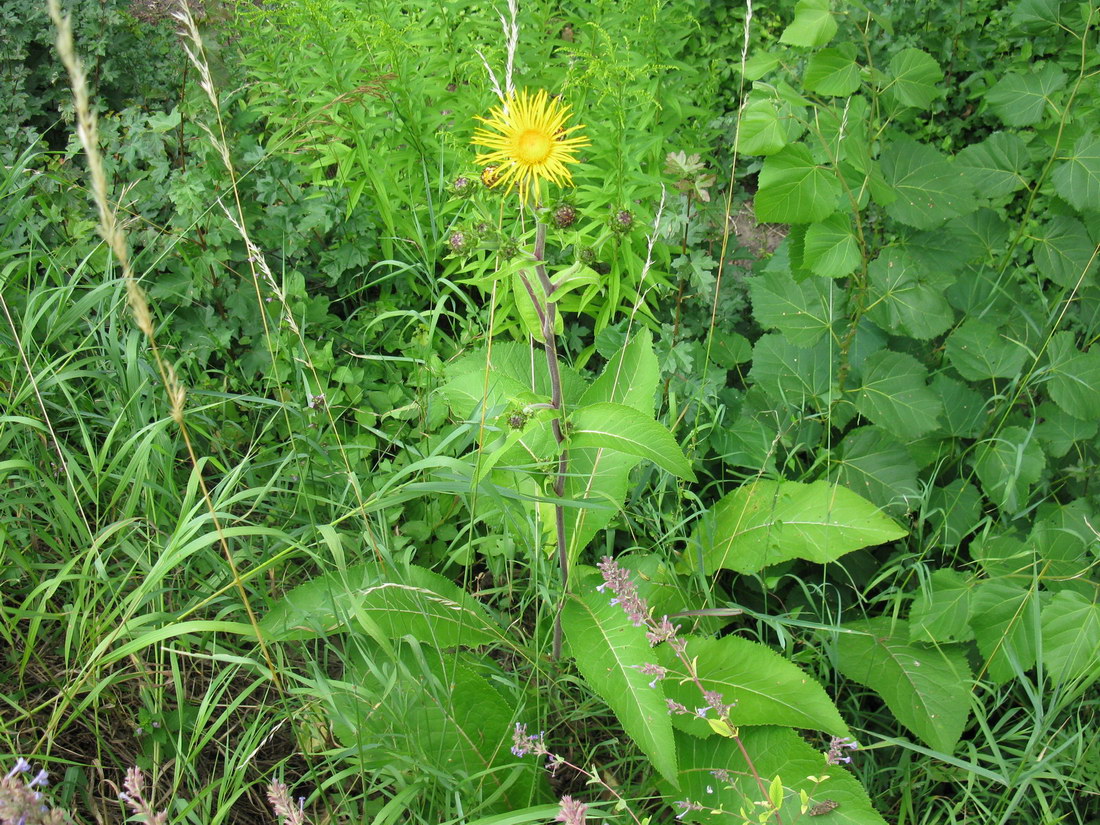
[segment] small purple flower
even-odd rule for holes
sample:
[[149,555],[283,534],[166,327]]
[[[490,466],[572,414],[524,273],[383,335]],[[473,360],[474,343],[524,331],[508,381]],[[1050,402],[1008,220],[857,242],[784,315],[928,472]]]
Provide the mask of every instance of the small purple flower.
[[654,663],[645,663],[640,666],[641,672],[645,675],[654,677],[649,684],[649,688],[656,688],[657,682],[667,677],[667,669]]
[[683,704],[671,699],[666,699],[666,705],[670,715],[684,715],[689,713],[688,709]]
[[568,795],[563,795],[560,801],[560,810],[554,821],[565,823],[565,825],[586,825],[587,819],[586,813],[587,809],[586,805]]
[[513,746],[510,751],[517,757],[522,757],[530,753],[538,755],[549,755],[543,740],[544,732],[533,735],[527,735],[527,725],[516,722],[513,733]]
[[830,742],[829,750],[826,756],[827,763],[832,765],[847,764],[852,763],[852,757],[848,756],[842,755],[842,749],[846,749],[855,750],[859,748],[858,742],[849,738],[833,737]]
[[684,800],[674,801],[672,805],[681,810],[676,815],[676,819],[682,819],[688,812],[695,811],[700,811],[704,810],[704,806],[696,802],[686,799]]
[[16,763],[6,776],[6,779],[13,779],[17,774],[24,773],[31,771],[31,766],[29,762],[22,757],[19,757]]

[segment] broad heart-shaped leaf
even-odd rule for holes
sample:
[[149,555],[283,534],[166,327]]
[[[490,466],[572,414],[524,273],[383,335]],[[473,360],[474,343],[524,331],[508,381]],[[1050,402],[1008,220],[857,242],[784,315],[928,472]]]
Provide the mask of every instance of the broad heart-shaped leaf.
[[1100,649],[1100,605],[1075,592],[1065,591],[1056,594],[1042,610],[1041,617],[1042,658],[1044,666],[1053,683],[1060,683],[1089,674],[1091,682],[1100,676],[1097,653]]
[[1086,353],[1079,352],[1076,347],[1073,334],[1069,332],[1058,332],[1051,337],[1047,352],[1049,360],[1047,385],[1052,399],[1063,411],[1079,419],[1093,422],[1100,418],[1100,347],[1095,346]]
[[803,265],[816,274],[830,278],[840,278],[851,274],[859,264],[862,258],[858,241],[852,229],[850,217],[847,213],[838,212],[822,221],[807,227],[804,241],[803,256]]
[[408,635],[435,647],[475,646],[500,643],[505,636],[490,618],[482,605],[450,580],[431,571],[412,565],[400,570],[393,566],[382,567],[374,561],[323,574],[291,590],[260,621],[259,626],[266,639],[281,641],[316,638],[347,631],[358,625],[365,625],[369,632],[393,639]]
[[1090,134],[1077,140],[1072,153],[1055,169],[1052,178],[1057,194],[1079,210],[1100,208],[1100,139]]
[[860,86],[860,69],[855,60],[855,47],[851,44],[846,43],[836,48],[825,48],[812,55],[807,65],[803,78],[803,84],[806,90],[818,94],[845,97],[854,93]]
[[758,179],[759,187],[754,200],[755,215],[759,222],[808,223],[823,220],[835,212],[842,188],[834,172],[814,161],[809,149],[799,143],[785,147],[766,159]]
[[690,463],[669,431],[646,414],[626,405],[607,402],[586,405],[571,412],[569,419],[569,444],[575,448],[602,448],[611,449],[650,460],[679,478],[694,480],[695,476]]
[[964,379],[975,381],[997,378],[1010,378],[1018,375],[1028,358],[1028,351],[1024,346],[1005,337],[1000,329],[991,323],[976,317],[970,317],[948,336],[945,348],[947,359]]
[[902,49],[890,59],[890,80],[883,90],[901,105],[925,109],[943,92],[937,86],[943,79],[943,73],[935,59],[925,52],[914,48]]
[[867,419],[906,440],[916,439],[938,426],[938,418],[942,415],[943,407],[939,399],[927,385],[927,369],[912,356],[888,350],[882,350],[867,357],[861,366],[862,381],[855,404],[858,411]]
[[1013,11],[1011,20],[1012,24],[1028,34],[1036,34],[1058,28],[1061,20],[1060,9],[1062,0],[1017,0],[1013,7]]
[[[849,737],[850,733],[832,701],[818,682],[779,654],[762,644],[730,635],[718,639],[693,637],[688,639],[686,657],[695,663],[700,681],[705,689],[721,692],[725,704],[733,703],[729,716],[731,723],[738,726],[773,725],[818,730],[837,737]],[[667,644],[660,648],[660,664],[671,672],[664,682],[666,695],[692,709],[706,704],[696,684],[685,676],[683,664]],[[677,715],[672,718],[675,728],[702,737],[712,735],[712,729],[705,718]]]
[[1043,445],[1045,453],[1052,458],[1060,458],[1066,455],[1076,442],[1090,439],[1095,436],[1100,426],[1098,419],[1081,419],[1070,415],[1052,402],[1043,402],[1038,408],[1036,418],[1040,422],[1036,428],[1036,434]]
[[908,643],[909,631],[906,623],[882,617],[843,624],[844,631],[837,638],[837,663],[839,671],[848,678],[873,690],[881,696],[898,721],[931,747],[946,754],[952,754],[969,718],[969,694],[972,675],[963,651],[948,647],[919,647]]
[[846,308],[846,291],[834,288],[832,281],[813,278],[796,281],[790,273],[777,269],[770,269],[750,280],[749,286],[754,317],[761,327],[778,329],[788,340],[801,347],[812,347],[829,332],[835,322],[844,315]]
[[939,373],[932,381],[933,390],[941,399],[944,406],[944,431],[948,436],[970,438],[977,437],[982,431],[986,415],[986,399],[982,395],[961,382]]
[[974,183],[976,193],[979,197],[993,199],[1006,196],[1024,187],[1028,182],[1024,173],[1030,164],[1027,147],[1021,138],[1014,134],[1003,132],[995,132],[982,142],[970,145],[958,152],[955,161],[957,167],[964,168]]
[[791,24],[786,27],[779,42],[794,46],[815,47],[824,45],[835,35],[838,26],[830,11],[830,0],[799,0],[795,7],[795,17]]
[[834,461],[829,473],[829,479],[836,481],[894,516],[900,516],[910,511],[920,495],[916,465],[904,447],[891,435],[880,427],[866,426],[850,430],[836,447]]
[[767,397],[776,403],[801,408],[808,406],[819,411],[828,409],[837,393],[835,376],[837,368],[836,348],[827,338],[810,348],[798,347],[781,334],[772,333],[760,337],[754,347],[750,377]]
[[431,774],[473,800],[489,800],[480,813],[495,813],[521,808],[550,797],[544,771],[509,752],[517,712],[488,680],[474,670],[476,662],[465,663],[460,655],[436,650],[403,648],[394,661],[353,652],[344,654],[351,660],[330,694],[330,723],[337,738],[366,770],[403,768]]
[[985,95],[985,101],[1006,125],[1015,127],[1033,125],[1042,119],[1049,103],[1053,106],[1052,95],[1066,85],[1066,76],[1054,63],[1048,63],[1037,71],[1027,74],[1012,72],[1005,74]]
[[970,601],[972,585],[962,573],[950,568],[942,568],[934,571],[923,585],[912,605],[909,618],[909,641],[914,642],[926,642],[933,643],[967,641],[974,638],[968,623],[970,616]]
[[601,402],[609,402],[626,405],[652,417],[654,413],[656,394],[660,380],[659,364],[653,350],[652,335],[648,328],[640,327],[629,341],[610,358],[602,371],[580,398],[579,405],[583,406]]
[[979,649],[986,659],[986,675],[999,685],[1032,668],[1035,664],[1040,625],[1040,600],[1037,590],[1000,580],[994,579],[980,582],[973,594],[971,623]]
[[933,543],[945,547],[956,547],[980,524],[982,513],[982,497],[977,488],[964,479],[958,477],[943,487],[934,487],[928,491],[927,501],[923,514],[924,519],[931,529],[927,535]]
[[634,626],[620,605],[611,603],[611,596],[596,590],[600,576],[587,575],[580,582],[562,608],[562,627],[579,670],[589,687],[609,705],[625,730],[664,778],[673,785],[677,784],[677,760],[671,721],[661,683],[650,686],[651,678],[641,672],[640,665],[654,662],[656,655],[646,638],[645,628]]
[[904,135],[896,135],[881,154],[880,163],[887,182],[898,196],[884,207],[891,216],[902,223],[921,229],[932,228],[955,216],[966,214],[977,208],[972,181],[966,174],[966,170],[955,166],[929,145],[919,143]]
[[869,266],[869,293],[868,317],[884,330],[893,334],[903,333],[918,339],[928,339],[943,333],[954,322],[954,312],[943,293],[950,280],[930,281],[928,272],[908,252],[892,247],[883,251]]
[[796,558],[824,564],[854,550],[902,538],[908,533],[870,503],[846,488],[823,481],[808,483],[789,481],[759,480],[745,484],[716,503],[700,521],[693,534],[707,575],[722,567],[743,573],[755,573],[770,565]]
[[[825,825],[886,825],[885,821],[874,809],[864,788],[850,772],[841,766],[827,764],[823,752],[812,748],[795,731],[780,727],[754,727],[740,730],[739,739],[752,760],[751,770],[735,740],[718,736],[701,739],[682,733],[676,735],[681,768],[679,788],[674,790],[660,783],[661,792],[670,800],[687,800],[702,806],[702,810],[689,810],[677,821],[706,823],[710,825],[741,825],[746,822],[755,822],[762,811],[757,802],[768,797],[768,786],[779,776],[783,794],[781,813],[784,823],[797,822],[801,825],[815,820],[800,817],[800,791],[808,793],[810,808],[830,800],[839,804],[820,820]],[[754,777],[754,771],[766,786],[762,791]],[[815,787],[810,778],[828,777]]]
[[1096,262],[1095,252],[1096,248],[1083,224],[1074,218],[1058,214],[1045,224],[1034,237],[1033,257],[1040,274],[1065,288],[1073,289],[1095,268]]
[[1021,427],[1005,427],[995,436],[975,446],[973,456],[973,466],[986,496],[1008,515],[1014,515],[1028,504],[1028,493],[1031,485],[1038,481],[1045,466],[1045,457],[1033,433]]

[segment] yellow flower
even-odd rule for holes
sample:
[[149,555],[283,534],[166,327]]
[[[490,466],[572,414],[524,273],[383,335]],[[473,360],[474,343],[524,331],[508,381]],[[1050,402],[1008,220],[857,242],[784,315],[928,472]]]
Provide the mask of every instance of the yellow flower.
[[550,100],[545,90],[541,90],[533,96],[525,91],[512,93],[503,106],[492,109],[488,118],[476,118],[489,128],[476,130],[471,143],[492,150],[477,157],[478,164],[496,166],[491,186],[503,186],[506,192],[517,189],[521,202],[525,202],[533,195],[538,200],[538,188],[542,179],[561,185],[571,185],[572,179],[566,164],[578,163],[575,153],[579,148],[589,145],[588,138],[568,136],[582,126],[565,127],[570,107],[556,99]]

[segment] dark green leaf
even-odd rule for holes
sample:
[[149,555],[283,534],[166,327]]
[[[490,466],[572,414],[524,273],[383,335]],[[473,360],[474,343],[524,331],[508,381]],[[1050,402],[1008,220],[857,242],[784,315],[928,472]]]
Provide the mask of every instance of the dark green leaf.
[[884,88],[885,92],[902,105],[925,109],[943,92],[937,86],[943,79],[943,73],[935,59],[925,52],[914,48],[902,49],[890,59],[890,80]]
[[1008,515],[1013,515],[1027,505],[1030,486],[1039,479],[1045,466],[1045,457],[1033,433],[1020,427],[1006,427],[995,436],[975,446],[973,465],[985,495]]
[[1027,147],[1021,138],[1014,134],[1003,132],[995,132],[983,141],[966,147],[956,155],[955,165],[964,168],[975,184],[975,190],[979,197],[994,199],[1005,196],[1017,191],[1027,185],[1027,178],[1023,175],[1029,164]]
[[1056,168],[1052,176],[1055,189],[1060,196],[1079,210],[1100,208],[1100,138],[1094,137],[1090,134],[1078,139],[1074,146],[1073,153]]
[[829,280],[812,278],[796,281],[788,272],[769,270],[751,279],[749,285],[755,319],[765,329],[776,328],[790,341],[800,347],[811,347],[823,338],[846,309],[846,292],[836,289]]
[[902,250],[892,247],[883,251],[869,266],[870,289],[869,294],[868,317],[884,330],[896,334],[903,333],[918,339],[932,338],[944,332],[954,321],[954,312],[943,293],[948,283],[930,281],[927,273],[912,256]]
[[860,87],[860,69],[855,60],[855,48],[850,44],[845,44],[837,48],[825,48],[814,54],[809,61],[803,77],[803,85],[807,91],[830,96],[847,96],[852,94]]
[[1040,274],[1065,288],[1075,288],[1096,265],[1096,246],[1091,240],[1083,224],[1070,216],[1057,215],[1041,228],[1034,238],[1033,256]]
[[1036,434],[1044,446],[1045,452],[1052,458],[1060,458],[1066,455],[1075,443],[1093,438],[1096,434],[1100,423],[1097,419],[1085,420],[1069,415],[1052,402],[1042,402],[1037,411],[1036,418],[1039,422],[1036,428]]
[[965,170],[949,162],[932,147],[917,142],[906,136],[897,136],[883,152],[880,161],[887,183],[892,186],[898,197],[886,206],[887,212],[898,221],[920,229],[928,229],[939,225],[952,217],[965,214],[977,208],[973,193],[973,184]]
[[1082,353],[1077,350],[1072,332],[1058,332],[1051,337],[1047,352],[1049,364],[1046,370],[1047,383],[1052,400],[1065,412],[1082,420],[1095,422],[1100,419],[1100,347],[1093,347],[1088,353]]
[[862,384],[858,391],[856,406],[861,414],[876,424],[904,439],[915,439],[937,427],[937,420],[943,411],[942,403],[927,385],[927,369],[910,355],[884,350],[867,357],[861,368]]
[[979,649],[987,660],[986,669],[988,677],[998,684],[1006,682],[1035,665],[1040,624],[1039,617],[1039,599],[1037,591],[997,579],[980,582],[973,594],[971,623]]
[[924,582],[911,608],[909,621],[910,641],[933,643],[967,641],[973,639],[973,633],[968,623],[970,615],[971,582],[960,572],[950,568],[943,568],[934,571],[928,580]]
[[932,383],[933,390],[940,398],[944,407],[944,430],[949,436],[971,438],[979,435],[984,425],[986,402],[982,395],[960,382],[941,374],[934,376]]
[[822,221],[809,225],[806,230],[803,253],[803,265],[816,274],[830,278],[840,278],[851,274],[860,263],[862,258],[858,241],[852,229],[850,217],[847,213],[838,212]]
[[814,162],[809,150],[800,144],[787,146],[766,159],[759,176],[759,188],[753,201],[757,220],[764,222],[795,223],[809,223],[823,220],[835,211],[841,191],[840,184],[833,171]]
[[795,345],[780,334],[773,333],[762,336],[754,347],[750,377],[770,399],[777,403],[799,408],[809,406],[820,411],[828,409],[835,397],[836,349],[827,338],[808,350]]
[[1039,122],[1043,117],[1048,103],[1054,106],[1051,96],[1066,85],[1066,76],[1054,63],[1048,63],[1037,71],[1027,74],[1010,72],[1003,76],[985,95],[986,102],[1007,126],[1028,126]]
[[971,673],[964,652],[946,646],[920,647],[908,643],[909,632],[906,623],[885,617],[844,624],[845,632],[837,636],[837,668],[847,677],[876,691],[899,721],[931,747],[947,754],[952,754],[968,720]]
[[1092,682],[1100,675],[1097,654],[1100,649],[1100,605],[1075,592],[1060,592],[1044,607],[1041,613],[1043,664],[1053,683],[1062,683],[1088,674]]
[[930,537],[935,544],[945,547],[955,547],[965,538],[977,529],[982,513],[982,501],[980,492],[971,484],[963,479],[956,479],[942,487],[934,487],[929,491],[927,503],[923,515],[933,532]]
[[880,427],[867,426],[850,430],[835,449],[835,460],[828,476],[895,517],[910,511],[920,492],[917,477],[917,467],[903,446]]
[[964,379],[975,381],[996,378],[1011,378],[1018,375],[1029,356],[1028,351],[1023,345],[1006,337],[1000,328],[988,321],[972,317],[965,321],[951,333],[946,342],[946,355],[948,360]]

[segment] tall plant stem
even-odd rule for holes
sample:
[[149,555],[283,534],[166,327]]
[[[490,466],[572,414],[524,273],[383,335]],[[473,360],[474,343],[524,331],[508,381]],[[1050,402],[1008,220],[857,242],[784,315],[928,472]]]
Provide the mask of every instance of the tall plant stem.
[[554,506],[557,553],[563,597],[556,610],[554,623],[552,657],[555,661],[561,657],[562,649],[561,611],[568,586],[568,551],[566,539],[564,508],[560,501],[564,494],[566,476],[568,469],[568,450],[564,447],[565,435],[563,428],[564,409],[560,368],[555,335],[557,305],[551,299],[555,286],[547,274],[544,262],[547,225],[538,224],[534,252],[536,277],[546,302],[539,301],[535,289],[524,273],[523,282],[532,298],[540,319],[543,344],[551,386],[551,406],[558,414],[552,421],[552,431],[559,450],[557,471],[553,484],[554,495],[560,500]]

